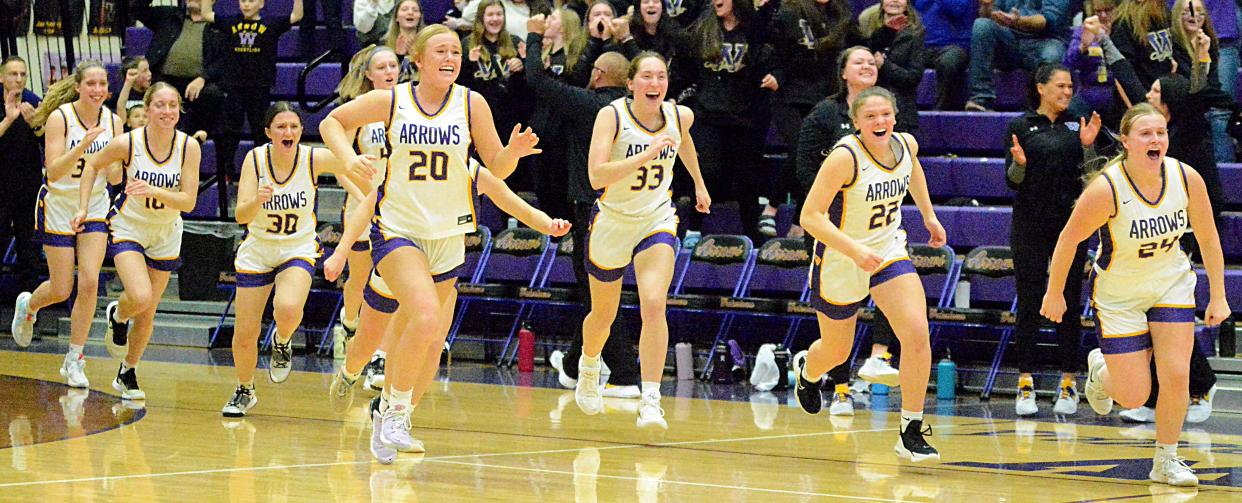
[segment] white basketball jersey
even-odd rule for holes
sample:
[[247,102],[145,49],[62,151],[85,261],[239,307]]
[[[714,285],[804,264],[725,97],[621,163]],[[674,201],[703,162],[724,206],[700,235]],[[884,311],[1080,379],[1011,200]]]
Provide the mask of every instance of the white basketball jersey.
[[618,129],[609,157],[609,161],[619,161],[647,150],[657,135],[666,133],[673,141],[673,146],[666,148],[652,161],[646,165],[641,166],[630,175],[605,187],[598,199],[599,207],[614,213],[634,217],[649,216],[661,210],[671,207],[671,187],[674,166],[681,143],[680,122],[676,105],[670,102],[661,104],[662,121],[651,129],[639,122],[633,115],[627,98],[619,98],[609,105],[616,114]]
[[1188,203],[1189,199],[1184,165],[1175,159],[1166,156],[1162,169],[1162,189],[1154,201],[1150,201],[1139,192],[1126,172],[1124,161],[1107,166],[1102,174],[1111,186],[1114,196],[1115,215],[1099,230],[1100,242],[1095,268],[1100,275],[1123,275],[1162,276],[1183,274],[1191,266],[1178,241],[1189,226]]
[[373,164],[376,170],[372,180],[372,188],[377,187],[382,182],[384,174],[383,172],[389,156],[389,149],[387,141],[385,126],[383,122],[377,122],[359,128],[355,141],[355,147],[358,154],[367,154],[375,156],[376,160]]
[[[130,155],[125,167],[127,178],[141,180],[152,186],[175,192],[181,191],[181,174],[185,159],[188,135],[175,130],[170,151],[162,159],[153,154],[144,127],[126,134],[130,136]],[[165,204],[154,198],[129,196],[121,192],[114,205],[117,213],[135,221],[156,224],[172,223],[180,217],[180,212],[175,209],[167,208]]]
[[[66,103],[57,109],[63,116],[66,122],[65,145],[66,151],[73,148],[85,139],[87,131],[101,124],[105,128],[86,149],[84,154],[71,169],[69,174],[52,183],[48,183],[51,193],[71,194],[76,200],[78,195],[80,180],[86,164],[93,154],[103,149],[115,135],[112,112],[105,106],[101,107],[98,124],[87,126],[74,110],[72,103]],[[91,197],[107,197],[106,184],[106,174],[101,172],[96,175]]]
[[272,198],[261,206],[260,210],[247,226],[248,236],[268,241],[285,242],[301,242],[314,239],[317,223],[315,212],[317,205],[317,188],[312,147],[299,145],[295,156],[293,170],[283,179],[277,177],[272,165],[271,144],[266,144],[252,150],[250,154],[258,176],[259,186],[270,185],[274,188]]
[[892,167],[879,163],[857,135],[847,136],[838,141],[834,148],[844,148],[852,155],[854,162],[854,174],[833,200],[828,211],[829,220],[848,236],[873,249],[877,249],[889,243],[901,233],[901,205],[907,194],[913,166],[906,139],[902,133],[894,133],[892,141],[897,147],[897,163]]
[[473,232],[477,229],[475,171],[468,162],[471,143],[469,123],[469,88],[453,84],[442,103],[418,103],[412,83],[402,83],[393,90],[393,109],[387,132],[391,152],[386,169],[383,183],[379,186],[375,220],[382,232],[409,238],[438,239]]

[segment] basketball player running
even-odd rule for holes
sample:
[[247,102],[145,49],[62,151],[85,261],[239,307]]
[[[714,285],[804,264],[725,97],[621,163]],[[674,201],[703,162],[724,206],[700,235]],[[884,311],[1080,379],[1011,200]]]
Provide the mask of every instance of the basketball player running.
[[[111,139],[122,131],[120,118],[103,105],[108,96],[107,73],[101,63],[80,62],[71,78],[65,78],[50,87],[31,121],[32,129],[42,128],[44,139],[45,175],[35,210],[35,238],[42,243],[47,262],[49,278],[31,292],[22,292],[17,296],[11,332],[20,348],[30,344],[38,311],[43,308],[67,300],[74,291],[76,262],[76,295],[71,314],[71,335],[69,349],[59,371],[70,387],[89,388],[83,353],[97,305],[99,272],[107,250],[108,231],[106,223],[110,200],[102,177],[92,185],[88,218],[80,229],[70,223],[78,208],[79,188],[86,162],[105,147]],[[125,355],[108,341],[108,353],[119,360]]]
[[821,338],[810,345],[803,367],[799,369],[795,395],[804,412],[818,414],[822,406],[819,384],[822,373],[845,361],[851,352],[858,310],[869,293],[877,306],[889,319],[903,349],[899,380],[903,391],[900,430],[895,450],[899,457],[913,461],[939,460],[939,452],[924,440],[923,407],[930,370],[930,351],[926,299],[922,284],[907,254],[905,231],[901,227],[901,203],[910,192],[922,215],[933,248],[945,245],[947,235],[934,213],[922,168],[917,159],[918,146],[913,136],[893,131],[897,109],[894,96],[882,87],[871,87],[859,93],[849,105],[849,115],[859,133],[840,139],[820,168],[800,215],[803,226],[816,240],[810,273],[811,303],[816,308]]
[[[347,131],[383,120],[392,152],[377,194],[370,240],[377,274],[386,280],[397,306],[392,322],[399,339],[388,359],[386,374],[389,407],[385,411],[381,400],[372,400],[373,439],[371,452],[382,462],[392,462],[396,451],[422,451],[422,445],[409,433],[412,402],[427,389],[439,367],[439,358],[456,297],[455,277],[465,258],[464,235],[476,230],[475,192],[491,193],[500,209],[505,210],[501,178],[513,172],[520,157],[537,153],[538,136],[515,125],[508,146],[502,146],[495,130],[490,107],[480,95],[454,83],[461,68],[461,39],[443,24],[423,28],[415,39],[413,57],[421,78],[418,84],[400,84],[393,91],[375,90],[335,109],[320,126],[325,143],[357,173],[369,177],[375,172],[370,161],[354,152]],[[533,228],[555,235],[564,235],[570,225],[539,212],[508,209]],[[468,160],[471,145],[485,164],[495,169],[497,175],[472,167]]]
[[631,61],[626,82],[632,96],[614,101],[596,114],[588,160],[589,179],[593,188],[603,191],[597,201],[586,245],[586,268],[590,276],[591,310],[582,323],[584,340],[575,392],[576,401],[583,412],[591,416],[601,412],[603,405],[599,382],[601,367],[600,356],[619,307],[623,271],[634,261],[642,323],[639,345],[642,395],[636,424],[641,428],[667,429],[660,402],[660,386],[668,349],[666,301],[677,251],[677,218],[670,194],[674,163],[680,157],[694,181],[697,211],[708,213],[711,201],[699,169],[697,153],[689,132],[695,116],[688,108],[664,101],[668,87],[668,65],[662,56],[646,51]]
[[1041,314],[1058,323],[1067,310],[1062,292],[1075,248],[1095,231],[1101,234],[1092,302],[1097,312],[1099,347],[1088,355],[1088,375],[1084,392],[1092,408],[1100,415],[1109,414],[1114,400],[1131,409],[1146,402],[1151,388],[1149,364],[1154,354],[1160,388],[1156,409],[1156,447],[1150,480],[1175,486],[1197,486],[1198,479],[1176,450],[1189,400],[1188,389],[1189,360],[1194,338],[1196,274],[1178,241],[1188,227],[1193,228],[1207,273],[1210,295],[1204,318],[1207,326],[1216,326],[1230,315],[1224,284],[1224,259],[1204,181],[1193,168],[1165,155],[1169,145],[1167,121],[1155,108],[1145,103],[1127,110],[1121,121],[1123,151],[1089,182],[1060,236],[1052,260]]
[[92,187],[99,171],[119,163],[123,166],[126,181],[124,191],[118,195],[108,216],[109,238],[108,250],[124,289],[119,299],[110,303],[105,311],[108,322],[105,337],[109,345],[121,347],[123,359],[112,387],[126,400],[144,400],[145,396],[137,381],[136,370],[152,334],[155,312],[172,272],[179,268],[182,233],[181,213],[192,211],[197,201],[201,152],[198,141],[175,129],[180,117],[181,97],[173,86],[161,82],[149,87],[143,99],[149,118],[147,126],[118,137],[86,163],[82,178],[79,209],[73,220],[76,228],[88,220],[96,196]]
[[[357,377],[360,369],[365,378],[364,386],[375,391],[382,389],[386,354],[396,336],[384,330],[382,341],[367,341],[368,352],[354,351],[350,344],[359,328],[360,312],[363,307],[363,290],[372,268],[369,239],[365,233],[341,256],[348,259],[350,273],[343,288],[343,302],[337,336],[345,342],[346,359],[344,365],[347,375]],[[351,62],[350,72],[337,87],[343,104],[374,89],[391,90],[396,86],[400,71],[400,64],[394,50],[384,46],[371,46],[358,52]],[[380,121],[359,128],[353,133],[355,152],[376,156],[376,174],[370,186],[372,191],[380,183],[388,155],[384,122]],[[348,215],[361,210],[360,200],[350,194],[343,209],[343,222],[349,221]],[[370,215],[371,207],[365,211]]]
[[[290,103],[282,101],[271,105],[265,116],[265,132],[271,142],[250,150],[242,165],[235,216],[237,222],[247,226],[246,235],[238,249],[235,264],[237,275],[236,321],[232,348],[238,383],[233,395],[221,411],[224,417],[241,417],[257,404],[253,376],[257,361],[257,344],[264,311],[270,296],[277,328],[269,366],[269,379],[276,384],[288,379],[291,366],[291,341],[301,321],[320,249],[316,232],[317,178],[323,173],[339,174],[342,165],[329,150],[300,145],[302,126],[300,114]],[[336,178],[348,191],[362,194],[346,175]]]

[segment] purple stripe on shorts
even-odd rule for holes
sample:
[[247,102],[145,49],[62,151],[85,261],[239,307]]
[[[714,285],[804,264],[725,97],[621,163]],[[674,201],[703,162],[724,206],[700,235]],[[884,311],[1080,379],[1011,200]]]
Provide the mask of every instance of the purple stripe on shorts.
[[1128,354],[1147,350],[1153,348],[1150,332],[1146,332],[1137,335],[1126,337],[1119,337],[1105,338],[1103,332],[1103,325],[1099,317],[1097,311],[1095,318],[1097,340],[1100,348],[1103,354]]
[[1174,323],[1193,323],[1195,320],[1195,313],[1193,308],[1175,307],[1153,307],[1146,312],[1146,317],[1148,322]]
[[145,256],[145,248],[137,242],[125,240],[127,241],[110,241],[107,250],[107,255],[110,257],[114,257],[120,253],[129,252],[136,252]]
[[373,289],[369,280],[363,289],[364,300],[369,307],[381,313],[390,314],[395,313],[399,307],[399,303],[394,299],[383,296]]
[[678,252],[678,240],[673,234],[661,231],[646,237],[641,241],[637,245],[634,249],[633,254],[635,255],[653,246],[660,244],[668,245],[673,250],[675,254]]
[[72,235],[65,235],[46,232],[41,229],[37,229],[35,235],[35,240],[45,246],[74,248],[76,241],[76,236]]
[[813,291],[810,300],[812,307],[829,318],[835,320],[846,320],[856,315],[863,302],[859,301],[845,305],[838,305],[830,303],[821,298],[818,291]]
[[275,271],[264,273],[244,273],[238,272],[236,275],[236,286],[240,288],[255,288],[267,286],[274,283]]
[[80,234],[91,233],[108,233],[109,230],[106,222],[100,221],[88,221],[83,223],[84,229]]
[[1100,348],[1103,354],[1128,354],[1147,350],[1152,348],[1152,339],[1149,331],[1145,333],[1133,336],[1126,337],[1110,338],[1098,337]]
[[905,274],[918,274],[909,258],[896,261],[891,263],[887,266],[871,275],[870,280],[869,288],[874,288],[892,279]]
[[146,260],[148,267],[155,270],[171,272],[179,269],[182,264],[182,260],[180,258],[170,259],[153,259],[147,256]]
[[369,241],[355,241],[351,247],[351,251],[356,252],[368,252],[372,249]]
[[446,272],[433,275],[432,278],[434,283],[439,283],[460,277],[464,268],[464,263]]
[[422,250],[419,246],[411,240],[399,237],[391,239],[385,239],[384,235],[379,229],[378,224],[372,224],[370,239],[373,264],[378,265],[390,253],[402,247],[407,246],[413,247]]
[[299,258],[295,258],[287,261],[276,267],[272,272],[273,278],[285,270],[291,268],[299,268],[305,270],[313,277],[315,272],[315,266],[307,260]]

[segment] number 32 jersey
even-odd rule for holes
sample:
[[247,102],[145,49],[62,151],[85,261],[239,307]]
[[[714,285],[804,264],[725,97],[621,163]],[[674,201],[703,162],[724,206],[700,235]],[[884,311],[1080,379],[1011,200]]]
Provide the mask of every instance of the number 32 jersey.
[[294,168],[284,179],[278,178],[272,164],[271,143],[251,150],[252,160],[256,170],[260,186],[270,185],[274,188],[272,198],[261,206],[258,213],[247,225],[247,236],[269,242],[292,243],[315,240],[317,226],[315,212],[317,204],[317,187],[314,167],[313,148],[298,144],[294,160]]
[[904,234],[901,228],[901,205],[907,193],[913,166],[907,139],[903,133],[894,133],[891,141],[897,146],[897,163],[891,167],[879,163],[857,135],[846,136],[839,141],[834,148],[843,148],[850,153],[854,161],[854,173],[831,203],[828,212],[829,220],[849,237],[874,250],[883,249],[899,237],[904,240]]
[[379,187],[373,223],[385,236],[434,240],[473,232],[477,229],[475,169],[468,160],[471,146],[469,97],[470,89],[453,84],[442,103],[419,103],[412,83],[402,83],[393,90],[391,115],[387,132],[391,151],[383,181]]
[[1161,168],[1162,187],[1154,202],[1148,200],[1138,191],[1127,173],[1124,161],[1107,166],[1102,173],[1114,193],[1114,214],[1100,230],[1100,245],[1095,268],[1101,276],[1131,276],[1140,275],[1149,278],[1179,277],[1191,268],[1188,260],[1178,241],[1189,226],[1188,203],[1189,199],[1184,166],[1176,159],[1166,157]]
[[609,161],[619,161],[647,150],[658,134],[666,134],[672,139],[673,145],[664,149],[654,160],[640,167],[630,175],[605,187],[598,199],[599,206],[605,211],[630,217],[648,217],[664,209],[671,208],[670,190],[673,176],[673,169],[681,143],[681,128],[677,106],[670,102],[661,103],[662,123],[653,130],[640,123],[633,115],[627,98],[619,98],[609,105],[616,115],[618,129],[609,157]]

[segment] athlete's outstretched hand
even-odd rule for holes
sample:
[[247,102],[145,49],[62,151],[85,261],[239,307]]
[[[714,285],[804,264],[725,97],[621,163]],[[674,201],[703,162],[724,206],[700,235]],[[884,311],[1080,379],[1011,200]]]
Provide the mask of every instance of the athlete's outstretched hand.
[[345,253],[335,252],[325,261],[324,268],[324,272],[325,278],[329,281],[335,281],[342,274],[345,267],[347,257]]
[[566,220],[562,219],[551,219],[550,224],[548,229],[545,229],[545,233],[554,237],[559,237],[567,234],[572,226],[572,224]]
[[872,273],[876,271],[883,262],[883,258],[869,247],[858,245],[858,250],[851,254],[851,258],[859,268],[863,269],[866,273]]
[[516,157],[520,158],[541,153],[542,151],[536,148],[539,141],[538,135],[529,127],[523,131],[521,123],[515,125],[512,131],[508,142],[506,146]]
[[1230,316],[1231,312],[1226,299],[1222,298],[1212,298],[1209,303],[1205,311],[1205,324],[1210,327],[1214,327],[1219,325]]
[[929,233],[929,238],[928,245],[934,248],[939,248],[944,246],[947,242],[947,232],[937,218],[933,218],[929,219],[925,219],[924,223]]
[[1055,323],[1060,323],[1067,309],[1065,300],[1063,294],[1060,292],[1047,291],[1043,299],[1040,314]]
[[710,214],[711,198],[707,188],[704,184],[696,184],[695,190],[696,200],[696,205],[695,207],[698,212],[706,214]]

